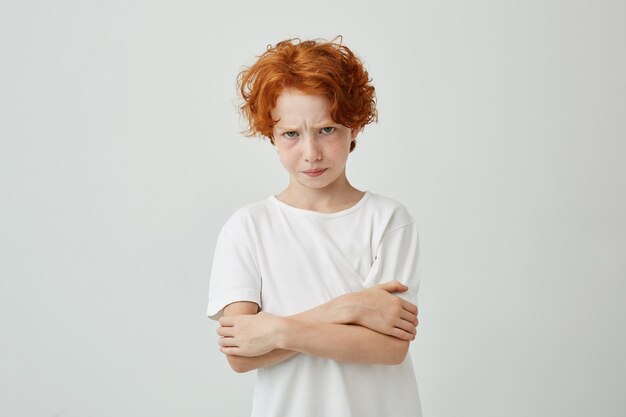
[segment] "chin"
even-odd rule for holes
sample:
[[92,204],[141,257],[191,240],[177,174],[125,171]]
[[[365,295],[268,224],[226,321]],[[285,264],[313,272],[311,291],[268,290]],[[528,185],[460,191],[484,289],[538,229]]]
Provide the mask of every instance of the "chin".
[[308,179],[304,181],[299,181],[300,184],[308,188],[319,190],[322,189],[332,186],[336,181],[338,179],[328,180],[316,180],[316,178],[311,178],[313,179]]

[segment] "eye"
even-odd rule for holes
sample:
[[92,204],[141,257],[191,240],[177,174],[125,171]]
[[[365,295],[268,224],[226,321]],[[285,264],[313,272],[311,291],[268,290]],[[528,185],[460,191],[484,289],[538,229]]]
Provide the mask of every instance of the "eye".
[[287,138],[295,138],[297,136],[297,132],[293,131],[283,132],[283,136]]
[[335,131],[335,127],[325,127],[321,129],[321,133],[329,134],[334,132]]

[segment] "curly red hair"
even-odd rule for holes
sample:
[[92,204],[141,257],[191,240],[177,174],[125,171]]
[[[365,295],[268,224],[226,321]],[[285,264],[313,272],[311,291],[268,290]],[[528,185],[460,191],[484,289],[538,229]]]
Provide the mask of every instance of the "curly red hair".
[[341,44],[341,36],[330,41],[288,39],[269,46],[266,52],[259,56],[255,64],[239,73],[238,88],[244,101],[240,109],[248,121],[249,127],[245,133],[249,136],[257,135],[268,137],[273,144],[273,127],[278,122],[271,117],[271,111],[275,106],[277,98],[284,89],[293,88],[308,94],[325,96],[331,103],[330,115],[334,121],[350,128],[363,129],[365,125],[377,120],[375,90],[362,63],[349,48]]

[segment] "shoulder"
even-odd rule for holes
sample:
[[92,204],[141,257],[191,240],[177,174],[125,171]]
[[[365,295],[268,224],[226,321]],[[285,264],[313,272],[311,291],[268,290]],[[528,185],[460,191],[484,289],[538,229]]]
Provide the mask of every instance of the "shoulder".
[[272,208],[271,203],[268,198],[263,200],[247,204],[235,210],[223,225],[222,232],[252,232],[263,219],[270,219],[271,217],[270,212]]
[[397,200],[393,198],[370,192],[367,204],[373,215],[377,221],[384,224],[384,233],[388,233],[397,229],[415,223],[414,218],[404,205]]

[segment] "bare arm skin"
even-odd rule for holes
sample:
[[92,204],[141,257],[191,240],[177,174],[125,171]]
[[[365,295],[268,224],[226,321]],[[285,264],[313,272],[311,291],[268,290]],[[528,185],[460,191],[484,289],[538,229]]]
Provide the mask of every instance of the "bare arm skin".
[[[273,365],[281,362],[299,353],[291,350],[280,349],[276,349],[263,355],[251,357],[242,356],[238,356],[230,354],[225,355],[231,367],[235,372],[242,373],[259,368]],[[224,317],[235,315],[253,315],[258,313],[258,304],[250,302],[235,302],[225,307],[224,312]],[[220,326],[217,333],[220,333]]]
[[248,302],[236,302],[226,307],[217,332],[221,336],[220,343],[222,352],[226,354],[232,368],[239,373],[281,362],[300,352],[336,360],[356,363],[395,364],[402,362],[408,350],[409,341],[414,340],[418,307],[390,293],[406,291],[406,287],[394,280],[362,291],[341,296],[310,310],[285,318],[262,312],[258,314],[258,305]]

